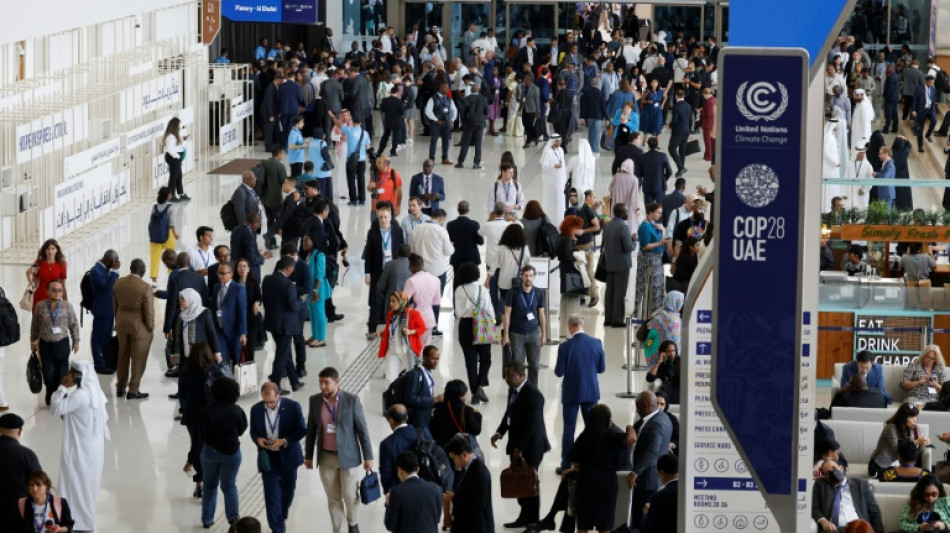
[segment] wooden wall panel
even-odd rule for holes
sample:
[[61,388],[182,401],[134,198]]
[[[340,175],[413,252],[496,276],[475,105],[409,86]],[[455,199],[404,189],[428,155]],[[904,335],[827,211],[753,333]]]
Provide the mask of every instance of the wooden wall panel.
[[[850,331],[823,331],[819,328],[818,337],[818,366],[816,370],[818,378],[829,378],[833,377],[835,362],[850,362],[853,358],[854,333]],[[845,313],[819,312],[819,327],[854,327],[854,313]]]

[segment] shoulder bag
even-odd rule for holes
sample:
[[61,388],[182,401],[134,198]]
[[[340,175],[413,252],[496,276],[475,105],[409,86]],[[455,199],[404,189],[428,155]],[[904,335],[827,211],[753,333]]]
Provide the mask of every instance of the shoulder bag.
[[[516,271],[516,275],[511,278],[511,287],[512,289],[516,288],[520,286],[522,281],[521,278],[521,269],[524,265],[523,264],[524,253],[525,247],[522,247],[521,251],[520,256],[517,261]],[[514,253],[509,248],[509,251],[514,259],[515,256]]]
[[36,289],[31,283],[25,290],[19,302],[19,306],[21,310],[27,311],[32,313],[33,309],[33,296]]
[[473,319],[473,345],[494,344],[500,344],[501,336],[494,317],[485,309],[480,304],[482,287],[479,287],[478,300],[474,301],[469,297],[475,307]]
[[483,459],[484,457],[483,453],[480,448],[475,436],[465,432],[464,426],[465,420],[465,411],[468,406],[463,403],[461,414],[461,424],[459,424],[450,405],[447,402],[446,406],[453,423],[458,431],[458,434],[462,436],[472,447],[476,456]]

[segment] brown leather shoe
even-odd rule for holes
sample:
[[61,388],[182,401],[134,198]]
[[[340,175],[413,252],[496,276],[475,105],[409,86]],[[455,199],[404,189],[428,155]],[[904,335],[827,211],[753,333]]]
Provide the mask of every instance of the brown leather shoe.
[[442,162],[443,165],[450,165],[454,164],[453,161],[452,161],[448,159],[443,159]]

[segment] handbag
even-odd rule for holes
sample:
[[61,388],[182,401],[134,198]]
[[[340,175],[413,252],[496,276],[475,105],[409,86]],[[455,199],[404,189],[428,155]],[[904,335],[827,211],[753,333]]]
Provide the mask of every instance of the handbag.
[[258,448],[258,467],[260,472],[268,472],[272,469],[269,455],[267,450],[263,448]]
[[603,132],[601,138],[600,143],[601,149],[608,151],[613,151],[615,148],[615,141],[614,137],[606,132]]
[[472,343],[475,345],[490,344],[500,344],[501,338],[499,329],[492,314],[480,306],[481,294],[482,287],[479,287],[478,301],[471,301],[475,307],[473,319],[473,339]]
[[42,390],[43,382],[42,365],[36,351],[32,351],[28,360],[26,374],[31,393],[37,394]]
[[33,309],[33,297],[35,290],[31,283],[24,292],[19,302],[19,306],[21,310],[27,311],[32,313]]
[[511,466],[502,471],[500,478],[501,496],[506,499],[515,498],[525,498],[539,496],[539,479],[537,471],[525,462],[520,452],[516,450],[512,455],[512,461]]
[[698,139],[694,139],[687,142],[685,150],[685,155],[687,156],[702,152]]
[[367,471],[365,476],[360,482],[359,487],[359,491],[361,503],[365,505],[377,500],[381,497],[382,493],[379,478],[377,472]]
[[583,279],[580,273],[572,272],[565,275],[565,294],[584,295],[588,293],[588,288],[584,286]]
[[606,283],[607,279],[607,274],[605,260],[605,254],[602,252],[600,255],[595,269],[594,278],[597,281]]
[[247,348],[243,346],[241,355],[240,362],[234,365],[233,374],[235,379],[239,385],[241,396],[256,392],[258,384],[258,377],[256,361],[246,361]]
[[640,324],[637,329],[635,334],[636,340],[642,343],[645,342],[649,334],[649,319]]

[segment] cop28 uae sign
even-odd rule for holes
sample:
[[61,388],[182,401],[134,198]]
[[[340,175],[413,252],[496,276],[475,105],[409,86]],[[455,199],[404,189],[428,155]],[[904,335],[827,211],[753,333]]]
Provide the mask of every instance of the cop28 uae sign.
[[714,271],[714,292],[712,350],[712,400],[725,428],[783,531],[795,521],[797,492],[806,490],[798,475],[799,382],[802,348],[801,334],[803,321],[801,269],[805,155],[803,143],[808,76],[808,54],[802,49],[758,49],[728,47],[721,51],[720,112],[720,176],[716,195],[717,261]]

